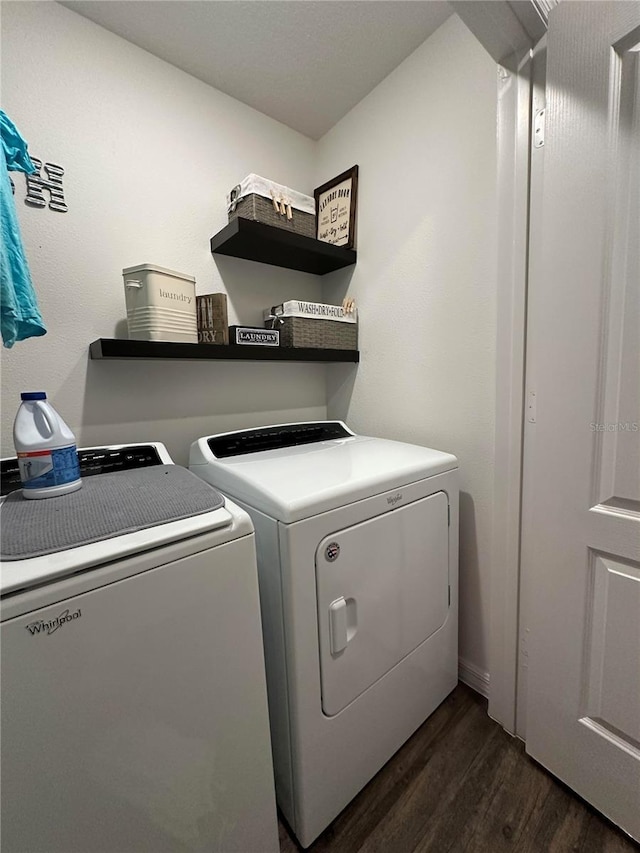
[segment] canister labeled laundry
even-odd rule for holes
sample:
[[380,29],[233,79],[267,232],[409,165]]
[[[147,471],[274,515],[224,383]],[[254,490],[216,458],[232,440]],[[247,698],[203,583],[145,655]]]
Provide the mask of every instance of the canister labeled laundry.
[[78,490],[82,485],[75,436],[65,422],[47,401],[46,392],[28,392],[20,394],[22,402],[15,419],[13,433],[24,497],[28,499],[37,499],[57,496]]
[[198,343],[196,308],[195,277],[151,264],[142,264],[123,269],[129,339]]

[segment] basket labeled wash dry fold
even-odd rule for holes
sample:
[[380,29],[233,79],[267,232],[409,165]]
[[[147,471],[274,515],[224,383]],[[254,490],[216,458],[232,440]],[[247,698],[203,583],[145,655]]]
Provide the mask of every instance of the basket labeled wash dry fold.
[[305,236],[316,238],[315,202],[313,198],[283,185],[278,184],[255,174],[250,174],[231,190],[227,198],[227,206],[229,222],[239,217],[252,220],[293,232]]
[[347,298],[342,306],[293,300],[288,301],[264,311],[265,328],[280,330],[280,345],[284,347],[356,350],[358,342],[358,321],[354,301]]

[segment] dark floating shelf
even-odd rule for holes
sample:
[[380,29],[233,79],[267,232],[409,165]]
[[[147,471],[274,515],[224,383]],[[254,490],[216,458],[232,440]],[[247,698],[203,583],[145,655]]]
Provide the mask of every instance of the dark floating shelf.
[[306,348],[273,347],[246,345],[217,345],[101,338],[90,343],[90,356],[92,360],[150,359],[171,360],[175,359],[192,360],[238,360],[258,362],[271,361],[276,362],[359,362],[359,350],[345,350]]
[[211,253],[230,256],[310,273],[321,275],[355,264],[357,259],[357,253],[353,250],[347,249],[255,221],[237,217],[210,239]]

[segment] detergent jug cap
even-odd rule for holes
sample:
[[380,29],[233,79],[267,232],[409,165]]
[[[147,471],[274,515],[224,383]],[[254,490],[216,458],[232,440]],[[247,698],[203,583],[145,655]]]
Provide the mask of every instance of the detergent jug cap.
[[47,398],[46,392],[40,392],[25,392],[21,393],[21,400],[25,401],[38,400],[46,400]]

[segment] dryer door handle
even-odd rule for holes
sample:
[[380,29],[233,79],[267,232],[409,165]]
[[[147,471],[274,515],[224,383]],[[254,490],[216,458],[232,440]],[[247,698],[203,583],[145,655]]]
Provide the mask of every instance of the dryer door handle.
[[341,597],[330,604],[329,609],[330,633],[330,649],[332,655],[337,655],[344,651],[357,632],[357,609],[355,599]]

